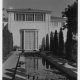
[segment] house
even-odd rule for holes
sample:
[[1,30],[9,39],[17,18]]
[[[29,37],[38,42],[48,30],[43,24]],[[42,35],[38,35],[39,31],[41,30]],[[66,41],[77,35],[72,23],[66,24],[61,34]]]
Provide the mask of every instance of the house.
[[23,50],[39,50],[40,47],[42,43],[42,38],[43,40],[44,36],[45,38],[47,33],[50,37],[50,33],[51,31],[55,32],[53,31],[58,30],[59,33],[59,29],[65,24],[66,20],[66,18],[62,18],[51,16],[51,11],[44,10],[40,10],[34,9],[28,8],[30,9],[7,9],[8,15],[8,20],[9,18],[8,23],[9,26],[8,27],[9,31],[13,34],[13,41],[14,45],[21,46],[19,47]]
[[3,17],[3,27],[7,25],[8,23],[8,18],[7,17]]

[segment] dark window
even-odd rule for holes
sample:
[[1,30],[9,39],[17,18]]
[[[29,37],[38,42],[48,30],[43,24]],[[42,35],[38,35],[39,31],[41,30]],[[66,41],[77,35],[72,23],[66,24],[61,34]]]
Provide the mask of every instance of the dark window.
[[25,21],[25,14],[16,14],[16,21]]
[[58,26],[58,22],[56,20],[54,23],[54,26]]
[[34,15],[32,14],[26,14],[26,21],[34,21]]
[[35,14],[35,21],[43,21],[43,14]]

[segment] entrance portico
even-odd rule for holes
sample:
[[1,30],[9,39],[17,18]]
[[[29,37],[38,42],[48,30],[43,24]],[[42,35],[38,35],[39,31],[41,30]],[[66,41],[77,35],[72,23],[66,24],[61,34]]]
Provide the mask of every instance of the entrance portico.
[[38,50],[38,30],[34,29],[23,29],[21,31],[20,29],[21,40],[20,38],[21,42],[20,40],[21,48],[24,50]]

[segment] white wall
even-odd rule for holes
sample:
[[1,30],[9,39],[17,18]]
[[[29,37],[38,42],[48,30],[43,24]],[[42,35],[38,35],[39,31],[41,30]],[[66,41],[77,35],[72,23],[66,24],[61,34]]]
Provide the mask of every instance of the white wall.
[[9,29],[11,33],[12,31],[13,35],[13,45],[17,45],[20,46],[20,29],[38,29],[38,36],[39,34],[38,39],[38,43],[39,45],[37,46],[41,45],[42,41],[42,38],[46,36],[46,33],[48,33],[48,29],[50,22],[50,14],[47,14],[45,15],[46,19],[45,21],[14,21],[14,13],[9,13]]
[[24,23],[26,22],[12,22],[11,25],[11,32],[13,33],[13,37],[14,45],[18,45],[19,47],[20,43],[20,29],[38,29],[38,33],[39,37],[38,36],[39,44],[39,46],[42,39],[45,35],[45,23],[43,23],[45,22],[41,23],[37,22],[39,23],[29,22]]
[[[60,29],[62,26],[62,22],[57,23],[60,24],[58,26],[54,26],[54,25],[53,21],[50,25],[50,32],[53,32],[54,33],[56,29],[59,34]],[[64,29],[63,31],[64,43],[66,41],[67,31],[67,29]]]
[[[11,33],[12,31],[13,35],[13,45],[17,45],[20,46],[20,29],[38,29],[38,48],[42,43],[42,38],[47,36],[45,35],[48,34],[49,34],[50,37],[50,33],[52,30],[52,32],[56,32],[54,31],[57,30],[59,34],[59,31],[62,26],[61,27],[60,22],[58,28],[57,26],[53,26],[52,22],[50,22],[50,14],[46,14],[45,16],[45,18],[46,16],[45,21],[14,21],[14,13],[10,12],[9,15],[9,19],[8,24],[9,22],[9,29]],[[66,34],[67,30],[65,30],[63,31],[64,35],[64,42],[66,39]],[[49,37],[49,42],[50,40],[50,39]]]

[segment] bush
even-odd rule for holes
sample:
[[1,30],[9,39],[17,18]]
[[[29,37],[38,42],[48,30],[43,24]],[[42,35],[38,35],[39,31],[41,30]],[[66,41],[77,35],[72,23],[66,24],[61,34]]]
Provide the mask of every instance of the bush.
[[58,41],[57,30],[56,30],[54,35],[53,44],[53,54],[58,55]]
[[60,29],[59,36],[59,48],[58,55],[62,57],[64,56],[64,42],[62,29]]
[[73,62],[77,62],[77,41],[75,40],[73,40],[72,47],[72,60]]
[[72,37],[72,33],[71,29],[68,29],[67,35],[67,39],[65,45],[65,51],[66,59],[70,60],[71,56],[72,56],[72,40],[73,42]]
[[41,50],[45,50],[45,37],[43,37],[42,41]]
[[49,51],[49,37],[47,33],[46,38],[46,50]]
[[50,51],[53,51],[53,33],[51,31],[50,38]]
[[9,32],[8,28],[8,24],[5,26],[3,26],[3,57],[6,56],[8,55],[6,54],[8,54],[12,51],[13,47],[13,38],[12,33]]

